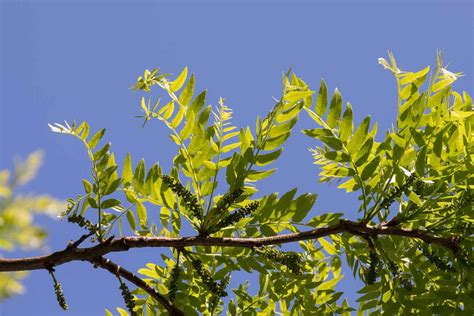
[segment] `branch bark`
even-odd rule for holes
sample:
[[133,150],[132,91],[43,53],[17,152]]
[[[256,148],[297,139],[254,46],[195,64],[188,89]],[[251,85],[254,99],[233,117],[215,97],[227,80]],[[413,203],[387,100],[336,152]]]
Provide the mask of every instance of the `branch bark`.
[[43,256],[13,259],[0,258],[0,272],[45,269],[67,263],[72,261],[83,260],[89,261],[94,258],[102,256],[112,252],[120,252],[127,251],[131,248],[157,247],[180,248],[198,246],[241,247],[252,248],[264,245],[272,245],[288,243],[304,240],[310,240],[341,233],[348,233],[364,237],[375,237],[384,235],[399,236],[419,239],[425,242],[445,247],[456,253],[459,249],[459,240],[458,236],[445,237],[437,236],[418,229],[407,229],[395,226],[372,226],[358,222],[344,220],[336,224],[303,232],[294,233],[258,238],[228,238],[200,236],[173,238],[169,237],[144,237],[134,236],[115,239],[111,238],[93,247],[85,248],[67,247],[66,249]]
[[102,257],[96,257],[89,260],[93,264],[110,272],[115,275],[119,275],[145,291],[159,303],[164,307],[165,307],[171,316],[184,316],[184,314],[181,310],[174,306],[172,302],[165,297],[150,286],[144,281],[140,278],[135,275],[130,271],[116,264],[109,259]]

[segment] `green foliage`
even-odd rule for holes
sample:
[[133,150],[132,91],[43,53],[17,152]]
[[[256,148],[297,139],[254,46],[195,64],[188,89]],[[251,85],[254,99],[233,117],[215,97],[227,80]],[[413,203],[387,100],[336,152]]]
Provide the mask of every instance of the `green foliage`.
[[[32,180],[35,176],[42,160],[42,153],[38,151],[29,155],[25,161],[16,161],[13,172],[6,170],[0,170],[0,257],[3,256],[4,251],[12,251],[18,248],[29,250],[41,248],[47,233],[39,227],[33,225],[33,219],[35,214],[44,214],[50,216],[57,216],[66,205],[46,195],[24,195],[16,194],[15,190]],[[19,281],[27,275],[25,272],[0,273],[0,301],[12,295],[23,292],[23,287]]]
[[[365,235],[361,232],[348,230],[320,239],[301,239],[294,252],[283,251],[275,247],[255,247],[251,249],[235,247],[199,246],[178,249],[175,259],[162,254],[160,262],[150,263],[138,271],[149,285],[166,295],[188,315],[215,315],[226,312],[231,315],[280,314],[349,315],[352,310],[335,287],[342,278],[341,266],[344,258],[355,275],[365,282],[358,300],[359,314],[418,314],[473,313],[472,232],[473,215],[472,203],[473,167],[472,138],[473,114],[471,97],[464,91],[462,95],[452,90],[451,84],[461,75],[446,70],[439,55],[434,72],[427,67],[417,72],[401,71],[390,53],[390,60],[380,59],[380,63],[394,74],[398,91],[398,114],[394,128],[381,135],[369,115],[356,124],[351,103],[345,103],[338,89],[330,96],[323,80],[313,103],[313,92],[301,78],[289,72],[283,76],[282,95],[264,118],[257,117],[255,128],[232,125],[232,110],[220,99],[217,107],[206,106],[206,90],[196,94],[194,74],[188,79],[187,67],[173,80],[158,70],[145,71],[132,88],[149,93],[156,85],[165,94],[161,97],[143,97],[141,101],[144,124],[155,119],[166,126],[177,149],[171,169],[164,173],[157,161],[148,170],[142,158],[134,168],[131,154],[126,155],[120,176],[109,144],[96,149],[104,134],[104,129],[89,137],[89,124],[51,125],[52,131],[74,135],[84,144],[92,165],[91,180],[83,179],[84,193],[71,201],[71,206],[64,215],[96,235],[102,242],[117,224],[123,236],[122,220],[126,220],[132,233],[139,236],[181,237],[182,222],[187,221],[200,238],[221,237],[255,238],[288,232],[299,233],[301,227],[328,228],[343,222],[342,213],[310,214],[317,195],[308,193],[297,196],[297,188],[283,194],[273,193],[256,196],[258,182],[276,172],[271,166],[279,157],[302,111],[307,113],[317,126],[302,132],[319,143],[312,151],[322,182],[337,182],[340,188],[358,195],[361,227],[388,229],[395,227],[403,231],[425,232],[440,237],[460,236],[456,248],[451,251],[445,247],[421,245],[422,241],[398,234]],[[245,282],[232,290],[236,296],[225,304],[221,299],[227,295],[226,288],[232,273],[240,270],[260,273],[258,286]],[[153,315],[165,309],[142,289],[133,290],[135,313]],[[90,211],[97,215],[96,223],[84,220]],[[148,214],[148,207],[159,208],[159,216]],[[253,297],[247,293],[250,287],[259,290]]]

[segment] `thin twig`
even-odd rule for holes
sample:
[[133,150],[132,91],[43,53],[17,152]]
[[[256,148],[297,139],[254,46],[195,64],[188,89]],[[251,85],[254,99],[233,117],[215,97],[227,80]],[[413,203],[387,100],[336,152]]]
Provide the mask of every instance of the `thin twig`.
[[175,316],[185,315],[179,308],[175,307],[171,301],[151,287],[144,281],[130,271],[116,264],[109,259],[100,256],[87,260],[96,266],[107,270],[113,274],[124,278],[138,287],[142,289],[146,292],[163,306],[168,311],[170,315]]

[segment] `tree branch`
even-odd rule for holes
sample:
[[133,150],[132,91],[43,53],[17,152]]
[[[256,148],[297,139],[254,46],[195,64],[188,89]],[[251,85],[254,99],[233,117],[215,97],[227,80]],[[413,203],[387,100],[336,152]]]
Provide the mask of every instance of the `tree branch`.
[[138,236],[124,237],[117,239],[110,238],[96,246],[85,248],[66,247],[66,249],[43,256],[13,259],[0,258],[0,272],[45,269],[73,261],[82,260],[89,261],[94,258],[103,256],[108,253],[126,251],[132,248],[161,247],[179,248],[197,246],[245,247],[252,248],[264,245],[272,245],[288,243],[304,240],[310,240],[344,232],[363,237],[375,237],[383,235],[399,236],[420,239],[427,243],[436,244],[449,249],[456,254],[459,250],[459,244],[460,240],[458,236],[440,237],[418,229],[407,229],[395,226],[372,226],[358,222],[343,220],[336,224],[303,232],[294,233],[258,238],[230,238],[199,236],[174,238],[170,237],[142,237]]
[[126,279],[138,287],[142,289],[146,292],[163,306],[168,311],[170,315],[175,316],[184,316],[184,314],[181,310],[174,306],[172,302],[165,297],[150,286],[144,281],[140,278],[135,275],[130,271],[126,269],[121,267],[110,260],[100,256],[87,260],[90,262],[99,267],[107,270],[113,274],[118,275]]

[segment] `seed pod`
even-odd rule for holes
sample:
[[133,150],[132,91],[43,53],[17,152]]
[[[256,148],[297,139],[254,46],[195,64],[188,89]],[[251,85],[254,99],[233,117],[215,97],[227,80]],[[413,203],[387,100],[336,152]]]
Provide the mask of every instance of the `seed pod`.
[[425,257],[440,270],[446,272],[455,272],[456,270],[452,265],[451,263],[447,263],[438,256],[436,255],[426,247],[422,247],[420,246],[419,248],[422,252]]
[[67,310],[68,309],[68,305],[65,298],[64,294],[62,290],[61,284],[58,282],[53,273],[54,269],[50,268],[52,269],[49,269],[49,272],[53,280],[54,285],[54,289],[57,301],[59,305],[63,310]]
[[94,225],[91,221],[84,218],[83,216],[75,214],[73,214],[68,217],[68,221],[72,223],[74,223],[80,226],[81,227],[86,229],[92,233],[96,233],[98,229],[97,225]]
[[179,257],[178,255],[178,260],[172,270],[170,274],[170,279],[169,294],[168,294],[170,301],[174,302],[176,296],[178,280],[179,280],[180,271],[179,264]]
[[283,252],[278,250],[273,247],[262,246],[253,249],[266,258],[273,262],[279,263],[285,266],[292,272],[298,275],[302,273],[302,262],[301,257],[298,253],[294,252]]
[[128,287],[125,283],[124,284],[119,276],[120,285],[119,289],[120,288],[122,296],[127,307],[131,315],[131,316],[135,316],[137,315],[135,311],[134,312],[135,304],[135,303],[133,299],[133,296],[130,291]]
[[210,229],[210,233],[216,232],[223,228],[231,225],[236,223],[248,215],[249,215],[255,211],[260,206],[260,202],[259,201],[255,201],[235,211],[221,220],[220,222]]
[[400,187],[396,187],[389,193],[388,197],[384,198],[381,203],[380,205],[380,209],[388,209],[395,200],[395,199],[400,197],[403,193],[407,191],[409,187],[413,184],[417,177],[414,173],[407,178],[407,179],[405,183]]
[[192,258],[191,263],[197,275],[199,275],[204,284],[212,294],[217,296],[218,297],[224,297],[228,295],[224,288],[219,284],[216,282],[207,268],[203,267],[202,262],[198,259],[193,259]]
[[379,263],[380,263],[379,257],[378,257],[376,252],[371,250],[370,254],[369,263],[369,268],[367,272],[366,279],[367,284],[369,285],[374,284],[378,275],[377,272]]
[[413,289],[413,285],[411,281],[406,277],[402,276],[399,267],[393,262],[394,261],[388,260],[388,267],[391,273],[392,273],[393,279],[398,281],[402,287],[408,291],[412,291]]
[[197,197],[183,186],[180,182],[167,175],[162,176],[163,183],[169,186],[172,191],[177,195],[182,198],[188,210],[193,216],[199,220],[202,220],[203,208],[199,205]]
[[222,211],[226,211],[243,193],[245,191],[241,188],[238,188],[234,190],[234,191],[226,193],[216,204],[216,208]]

